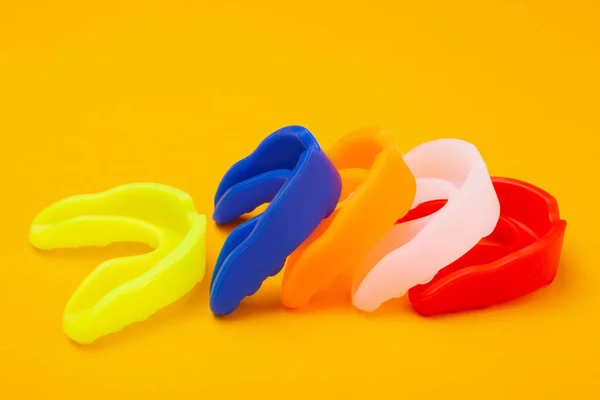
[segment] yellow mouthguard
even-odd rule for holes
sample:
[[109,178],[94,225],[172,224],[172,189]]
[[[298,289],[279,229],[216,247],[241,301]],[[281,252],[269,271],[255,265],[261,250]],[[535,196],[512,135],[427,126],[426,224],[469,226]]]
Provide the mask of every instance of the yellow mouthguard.
[[182,297],[203,279],[205,268],[205,238],[206,216],[197,213],[191,197],[181,190],[161,184],[139,183],[120,186],[101,193],[69,197],[46,208],[34,219],[29,236],[30,242],[38,249],[73,248],[87,246],[103,246],[116,242],[143,242],[155,249],[145,254],[113,259],[103,262],[80,284],[69,300],[64,311],[63,327],[67,335],[78,343],[87,344],[106,334],[116,332],[135,322],[145,320],[157,311]]

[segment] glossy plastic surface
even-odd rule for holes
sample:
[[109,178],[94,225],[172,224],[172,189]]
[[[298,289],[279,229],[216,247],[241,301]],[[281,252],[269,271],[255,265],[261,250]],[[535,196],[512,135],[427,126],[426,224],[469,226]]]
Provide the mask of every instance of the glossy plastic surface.
[[66,334],[73,340],[82,344],[89,343],[106,334],[117,331],[134,322],[145,320],[158,310],[182,297],[203,278],[205,270],[205,237],[206,217],[197,213],[191,197],[183,191],[165,185],[140,183],[120,186],[97,194],[79,195],[64,199],[43,210],[34,220],[30,232],[30,242],[39,249],[72,248],[87,246],[103,246],[116,242],[143,242],[155,249],[150,253],[108,260],[98,266],[76,289],[65,308],[63,324]]
[[413,206],[425,201],[439,199],[441,195],[449,199],[445,206],[430,216],[394,226],[368,253],[360,265],[367,273],[363,275],[356,275],[353,284],[353,304],[359,309],[372,312],[389,299],[403,296],[411,287],[430,281],[439,270],[452,263],[470,250],[484,237],[492,232],[499,218],[499,202],[491,182],[486,165],[476,147],[468,142],[456,139],[441,139],[425,143],[407,152],[404,159],[417,180],[417,191]]
[[211,283],[210,306],[215,315],[225,315],[234,311],[245,296],[251,295],[259,289],[265,279],[278,273],[283,267],[288,256],[310,235],[320,222],[334,211],[341,193],[341,180],[339,174],[310,132],[303,127],[291,126],[280,129],[268,136],[251,155],[233,165],[223,178],[216,192],[213,218],[218,223],[226,223],[266,202],[271,202],[264,212],[236,227],[227,238],[218,257]]
[[[350,133],[339,140],[327,154],[342,176],[343,186],[342,201],[337,209],[294,253],[289,259],[284,272],[282,299],[285,306],[289,308],[305,307],[316,294],[326,291],[331,292],[335,290],[341,291],[340,295],[350,297],[351,280],[362,257],[394,224],[396,220],[407,212],[412,204],[416,189],[415,179],[395,146],[385,131],[377,128],[367,128]],[[347,279],[347,284],[333,285],[334,281]]]
[[[462,257],[442,270],[427,284],[415,286],[409,292],[409,298],[415,310],[422,315],[428,316],[448,312],[487,307],[523,296],[551,283],[556,276],[567,222],[560,218],[557,200],[548,193],[528,183],[514,179],[495,177],[492,180],[500,201],[501,215],[499,222],[492,234]],[[440,203],[424,203],[407,220],[427,215],[435,209]]]

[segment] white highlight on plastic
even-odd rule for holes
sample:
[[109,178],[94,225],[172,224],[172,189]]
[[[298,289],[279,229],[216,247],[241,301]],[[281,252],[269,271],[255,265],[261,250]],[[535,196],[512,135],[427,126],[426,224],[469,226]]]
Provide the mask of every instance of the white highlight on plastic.
[[363,261],[363,268],[373,265],[353,295],[353,306],[364,311],[374,311],[389,299],[403,296],[411,287],[428,282],[443,268],[455,261],[470,250],[483,238],[492,233],[499,219],[500,205],[485,163],[476,147],[470,143],[456,139],[441,139],[424,143],[405,154],[404,159],[417,180],[417,192],[413,204],[413,208],[427,201],[443,199],[448,199],[447,203],[435,213],[426,217],[396,225],[370,250]]

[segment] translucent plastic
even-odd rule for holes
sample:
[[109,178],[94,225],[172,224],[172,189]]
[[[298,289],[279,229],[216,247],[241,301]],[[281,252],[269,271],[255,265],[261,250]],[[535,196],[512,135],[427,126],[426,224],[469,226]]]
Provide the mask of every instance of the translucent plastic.
[[114,242],[143,242],[156,249],[149,253],[109,260],[99,265],[76,289],[65,308],[63,326],[66,333],[71,339],[82,344],[89,343],[104,335],[117,331],[134,322],[145,320],[158,310],[181,298],[203,278],[205,270],[205,236],[206,218],[196,212],[192,199],[186,192],[164,185],[139,183],[120,186],[98,194],[78,195],[60,201],[43,210],[34,220],[30,232],[30,242],[39,249],[72,248],[87,246],[104,246]]
[[484,237],[491,233],[499,220],[500,208],[498,198],[495,192],[485,163],[476,147],[468,142],[456,139],[441,139],[422,144],[404,155],[404,159],[417,180],[417,193],[412,207],[426,201],[447,198],[447,203],[442,209],[429,216],[394,226],[369,252],[362,262],[361,268],[367,272],[364,276],[356,275],[353,284],[353,304],[359,309],[372,312],[389,299],[403,296],[411,287],[430,281],[439,270],[452,263],[470,250]]

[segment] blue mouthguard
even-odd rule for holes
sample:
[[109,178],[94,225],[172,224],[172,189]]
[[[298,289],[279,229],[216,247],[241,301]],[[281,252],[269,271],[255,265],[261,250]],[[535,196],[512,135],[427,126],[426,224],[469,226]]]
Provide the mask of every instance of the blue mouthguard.
[[215,315],[227,315],[234,311],[244,298],[255,293],[266,279],[279,273],[283,267],[288,256],[308,237],[324,218],[328,217],[336,208],[341,192],[341,179],[336,169],[321,149],[313,135],[305,128],[298,126],[289,126],[277,130],[262,141],[253,153],[233,165],[221,180],[216,192],[213,219],[217,224],[229,223],[266,202],[271,202],[263,213],[237,226],[227,238],[218,257],[210,285],[210,308]]

